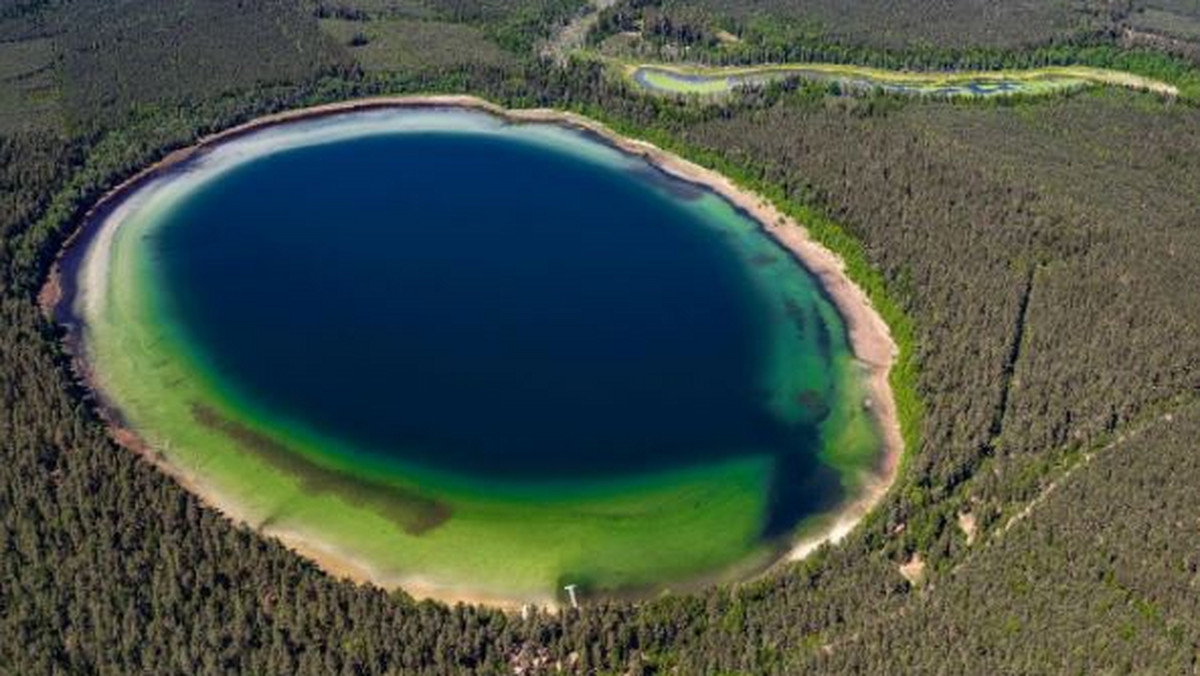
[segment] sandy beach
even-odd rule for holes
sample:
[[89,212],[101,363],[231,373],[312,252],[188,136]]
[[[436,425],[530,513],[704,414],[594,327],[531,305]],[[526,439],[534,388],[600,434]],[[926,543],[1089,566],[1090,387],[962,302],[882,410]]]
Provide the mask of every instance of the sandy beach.
[[[570,113],[548,109],[510,110],[471,96],[371,97],[268,115],[204,138],[191,146],[175,151],[112,188],[88,212],[64,246],[64,252],[89,228],[98,226],[99,216],[145,183],[216,144],[271,126],[340,113],[393,108],[451,107],[481,110],[513,123],[549,123],[587,132],[630,154],[641,157],[668,174],[718,194],[762,224],[762,228],[817,278],[845,322],[851,349],[866,371],[866,389],[870,410],[877,423],[883,445],[874,475],[864,478],[863,491],[838,512],[822,520],[822,528],[794,544],[784,561],[800,559],[823,543],[840,541],[879,501],[894,481],[903,447],[897,411],[887,376],[899,352],[887,326],[864,292],[851,281],[840,258],[811,239],[805,229],[759,196],[740,188],[724,176],[641,141],[625,138],[595,121]],[[448,602],[478,603],[509,609],[520,608],[522,602],[435,586],[416,578],[393,579],[382,575],[342,552],[334,551],[296,531],[268,526],[261,531],[276,538],[335,577],[401,589],[417,598],[431,598]],[[115,442],[138,453],[178,481],[207,504],[235,518],[221,496],[208,492],[197,478],[187,476],[121,424],[115,412],[101,410]],[[52,317],[63,301],[60,255],[38,297],[43,310]],[[78,374],[90,386],[95,385],[79,350],[74,349]],[[537,605],[553,606],[552,600],[536,600]]]

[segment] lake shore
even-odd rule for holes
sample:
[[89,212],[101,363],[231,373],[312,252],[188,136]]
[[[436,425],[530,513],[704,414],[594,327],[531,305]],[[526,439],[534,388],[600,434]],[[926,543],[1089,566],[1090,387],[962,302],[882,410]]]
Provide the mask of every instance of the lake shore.
[[[760,223],[763,229],[815,276],[843,319],[851,349],[866,371],[867,404],[878,427],[883,447],[874,472],[863,480],[863,490],[835,514],[821,520],[822,527],[794,546],[783,560],[799,559],[824,542],[838,542],[883,497],[896,475],[903,444],[894,400],[887,378],[898,351],[887,327],[863,291],[851,282],[839,257],[813,241],[800,226],[761,197],[740,188],[727,178],[648,143],[624,137],[594,121],[571,113],[547,109],[509,110],[471,96],[370,97],[269,115],[206,137],[191,146],[175,151],[108,191],[83,219],[81,228],[69,237],[63,251],[69,249],[90,228],[98,226],[99,217],[147,182],[220,143],[275,125],[350,112],[396,108],[462,108],[482,111],[513,123],[551,123],[587,133],[626,153],[643,158],[665,173],[719,195]],[[452,602],[480,603],[512,609],[521,605],[501,598],[428,585],[414,579],[390,580],[376,575],[369,566],[344,553],[329,549],[296,531],[266,527],[262,530],[334,576],[403,590],[417,597]],[[121,424],[114,410],[104,416],[117,443],[136,452],[179,481],[206,504],[225,512],[221,496],[207,492],[200,482],[182,472]],[[61,265],[56,263],[38,298],[46,314],[55,315],[64,298]],[[74,351],[81,378],[94,385],[79,350]]]

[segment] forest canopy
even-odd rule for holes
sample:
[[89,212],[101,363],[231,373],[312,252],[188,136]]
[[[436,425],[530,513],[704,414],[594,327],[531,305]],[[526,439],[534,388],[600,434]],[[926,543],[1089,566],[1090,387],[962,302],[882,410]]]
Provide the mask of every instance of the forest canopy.
[[[570,0],[62,1],[0,0],[0,563],[0,671],[12,673],[553,673],[975,673],[1193,673],[1200,659],[1200,463],[1200,111],[1192,101],[1108,89],[994,102],[910,99],[794,81],[755,88],[716,102],[641,94],[595,59],[543,59],[541,46],[584,8]],[[336,580],[276,542],[228,520],[109,437],[37,297],[56,254],[95,199],[142,167],[204,135],[274,111],[364,95],[466,92],[509,106],[549,106],[582,112],[716,169],[774,201],[835,251],[884,312],[907,352],[897,383],[910,443],[900,476],[881,506],[842,542],[753,582],[640,602],[600,601],[564,613],[509,614],[492,609],[414,601],[403,593]],[[1017,3],[982,0],[888,2],[623,0],[601,14],[589,44],[602,53],[673,59],[763,61],[802,54],[943,68],[977,59],[1081,58],[1099,49],[1114,59],[1147,60],[1194,79],[1200,8],[1189,0]]]

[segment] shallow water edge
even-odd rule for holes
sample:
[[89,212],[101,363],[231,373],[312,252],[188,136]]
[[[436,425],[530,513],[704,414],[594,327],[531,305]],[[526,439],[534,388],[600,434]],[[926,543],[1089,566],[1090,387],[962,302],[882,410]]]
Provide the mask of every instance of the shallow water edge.
[[[483,111],[509,122],[550,123],[583,132],[623,152],[643,158],[663,172],[721,196],[748,215],[804,266],[816,279],[843,318],[851,348],[864,367],[871,413],[878,426],[884,446],[872,476],[862,478],[863,493],[849,498],[844,508],[820,518],[821,526],[810,531],[793,552],[793,557],[811,550],[813,543],[839,539],[876,503],[893,480],[902,444],[887,375],[897,351],[885,324],[871,306],[864,293],[850,282],[838,257],[809,240],[804,230],[757,196],[738,189],[728,179],[643,142],[619,136],[598,123],[570,113],[548,110],[508,111],[477,98],[456,96],[383,98],[352,101],[270,115],[203,139],[195,145],[175,152],[114,188],[86,216],[80,229],[68,241],[40,298],[46,311],[72,327],[71,306],[78,289],[74,287],[79,254],[98,233],[105,217],[141,186],[218,143],[271,126],[340,113],[389,108],[456,108]],[[264,527],[263,532],[273,535],[334,574],[388,586],[400,586],[411,593],[451,601],[472,601],[500,605],[515,605],[511,599],[442,588],[424,588],[419,579],[389,580],[350,558],[288,529]],[[198,483],[126,428],[116,408],[105,404],[101,393],[100,411],[118,442],[136,451],[186,485],[203,500],[221,511],[225,498],[198,490]],[[81,377],[90,385],[96,385],[77,345],[78,331],[71,331],[69,340]],[[535,599],[552,606],[553,599]]]

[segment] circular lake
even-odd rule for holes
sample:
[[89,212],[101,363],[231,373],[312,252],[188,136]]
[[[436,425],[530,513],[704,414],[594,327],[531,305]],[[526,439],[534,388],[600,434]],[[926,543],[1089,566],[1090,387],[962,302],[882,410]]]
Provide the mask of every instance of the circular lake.
[[124,424],[192,487],[226,512],[296,545],[332,569],[442,597],[549,602],[571,583],[585,594],[638,594],[748,574],[778,558],[803,531],[852,498],[880,446],[840,317],[812,277],[753,220],[723,199],[582,132],[548,123],[514,123],[478,110],[439,108],[363,111],[301,120],[257,130],[209,147],[131,190],[88,231],[65,281],[94,383]]

